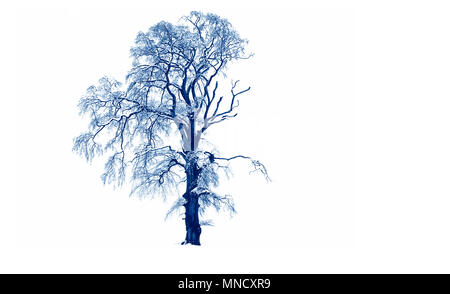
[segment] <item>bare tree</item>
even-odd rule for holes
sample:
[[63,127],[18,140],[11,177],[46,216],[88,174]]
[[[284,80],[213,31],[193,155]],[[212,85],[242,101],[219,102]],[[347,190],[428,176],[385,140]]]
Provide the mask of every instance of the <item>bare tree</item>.
[[[232,197],[215,194],[212,190],[219,182],[219,171],[228,169],[228,162],[237,159],[248,160],[254,170],[259,171],[268,179],[266,168],[258,161],[242,155],[223,157],[201,143],[206,131],[215,125],[236,116],[240,96],[249,91],[250,87],[240,88],[239,81],[232,82],[227,95],[219,85],[220,76],[231,61],[250,58],[245,52],[246,40],[242,39],[227,20],[216,15],[192,12],[176,25],[163,21],[153,26],[146,32],[140,32],[131,51],[133,60],[132,67],[127,76],[125,86],[113,79],[105,77],[96,85],[89,87],[86,94],[79,102],[80,113],[90,115],[89,129],[74,140],[74,150],[85,156],[88,161],[98,155],[109,153],[102,179],[104,183],[115,183],[122,186],[128,173],[132,183],[132,193],[143,197],[156,194],[165,195],[173,193],[173,189],[186,181],[186,191],[174,204],[169,213],[185,207],[186,238],[182,244],[200,245],[201,223],[198,217],[209,207],[235,212]],[[171,141],[177,137],[181,138],[179,145]]]

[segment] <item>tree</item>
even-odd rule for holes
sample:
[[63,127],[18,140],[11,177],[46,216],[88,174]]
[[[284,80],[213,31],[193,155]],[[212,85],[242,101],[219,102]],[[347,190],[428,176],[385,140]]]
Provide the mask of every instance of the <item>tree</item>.
[[[229,95],[219,95],[219,80],[231,61],[250,58],[251,54],[245,54],[246,40],[242,39],[228,21],[216,15],[192,12],[180,20],[181,24],[176,25],[163,21],[149,28],[147,32],[139,32],[131,50],[132,68],[126,77],[125,85],[114,79],[106,77],[101,78],[98,84],[89,87],[79,103],[80,114],[88,114],[90,121],[88,131],[75,138],[73,149],[90,162],[94,156],[109,154],[102,177],[103,182],[121,186],[129,174],[132,185],[131,193],[143,197],[156,194],[164,196],[173,193],[175,188],[185,182],[186,190],[169,211],[167,215],[184,207],[185,215],[186,236],[183,244],[200,245],[201,224],[199,217],[209,207],[235,212],[232,197],[217,195],[212,189],[218,185],[221,171],[227,172],[229,162],[236,159],[248,160],[254,171],[259,171],[268,179],[266,167],[258,161],[243,155],[223,157],[203,143],[205,132],[214,125],[236,116],[240,96],[251,88],[239,88],[239,81],[232,82]],[[172,139],[182,137],[179,144]]]

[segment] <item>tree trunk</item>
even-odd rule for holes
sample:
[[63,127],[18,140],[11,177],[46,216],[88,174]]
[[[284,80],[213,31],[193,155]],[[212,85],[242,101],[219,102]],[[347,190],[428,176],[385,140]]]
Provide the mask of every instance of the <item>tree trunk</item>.
[[199,206],[198,201],[198,196],[194,193],[188,194],[186,193],[182,196],[186,198],[186,202],[184,205],[186,210],[185,214],[186,236],[185,241],[182,243],[185,244],[200,245],[200,240],[201,228],[199,222],[198,210]]
[[185,240],[182,244],[200,245],[200,239],[201,229],[199,221],[199,208],[198,195],[193,191],[198,185],[198,178],[201,170],[198,168],[197,163],[198,158],[193,154],[189,154],[188,157],[189,158],[186,167],[187,183],[186,192],[183,196],[186,201],[184,205],[185,209],[185,216],[186,236]]

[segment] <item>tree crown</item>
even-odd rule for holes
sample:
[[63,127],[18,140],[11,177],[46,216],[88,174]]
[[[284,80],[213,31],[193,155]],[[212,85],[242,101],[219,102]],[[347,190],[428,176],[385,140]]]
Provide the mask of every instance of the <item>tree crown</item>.
[[[203,206],[227,207],[234,211],[230,198],[216,195],[209,188],[218,184],[218,170],[227,171],[229,161],[238,158],[249,159],[252,166],[267,176],[265,168],[260,162],[243,155],[226,158],[218,156],[217,152],[199,146],[202,137],[207,129],[215,124],[236,116],[236,109],[239,105],[238,96],[250,90],[250,87],[240,90],[238,81],[232,83],[227,106],[222,106],[225,95],[219,96],[219,75],[224,73],[227,66],[231,61],[251,57],[245,51],[246,40],[241,38],[228,21],[213,14],[205,14],[198,12],[192,12],[180,20],[180,24],[176,25],[163,21],[149,28],[148,32],[139,32],[131,49],[132,67],[128,74],[124,85],[115,79],[104,77],[100,79],[98,84],[89,87],[79,103],[80,113],[88,115],[90,119],[88,131],[74,139],[74,150],[80,153],[89,161],[94,157],[105,153],[109,153],[102,179],[104,183],[123,185],[128,168],[131,172],[132,192],[142,196],[158,193],[164,195],[178,184],[186,180],[184,174],[189,163],[193,160],[200,172],[197,190],[199,195],[203,195]],[[174,132],[178,132],[181,137],[181,147],[173,143]]]

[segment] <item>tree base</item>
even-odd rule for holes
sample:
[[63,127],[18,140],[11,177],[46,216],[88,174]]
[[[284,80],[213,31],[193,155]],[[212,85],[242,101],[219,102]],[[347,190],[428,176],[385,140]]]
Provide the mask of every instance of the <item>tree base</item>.
[[200,246],[202,245],[198,242],[191,242],[184,240],[186,241],[181,242],[181,245],[186,245],[190,244],[193,245]]

